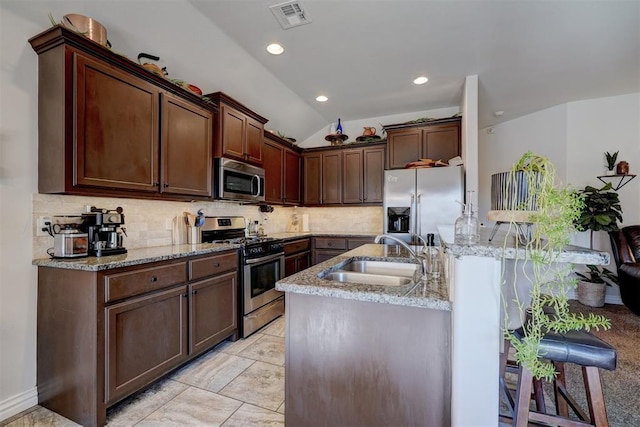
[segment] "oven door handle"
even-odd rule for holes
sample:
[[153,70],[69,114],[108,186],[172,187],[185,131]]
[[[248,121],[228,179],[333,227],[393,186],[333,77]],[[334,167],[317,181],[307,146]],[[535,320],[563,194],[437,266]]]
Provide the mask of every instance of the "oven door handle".
[[284,252],[282,252],[277,254],[264,257],[255,259],[249,259],[245,260],[245,264],[247,265],[251,265],[268,261],[274,260],[276,259],[284,256]]

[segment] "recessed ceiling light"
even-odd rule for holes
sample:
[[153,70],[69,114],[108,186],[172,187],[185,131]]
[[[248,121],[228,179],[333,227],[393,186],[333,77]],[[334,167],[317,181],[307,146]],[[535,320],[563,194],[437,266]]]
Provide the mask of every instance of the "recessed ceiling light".
[[421,76],[414,79],[413,83],[417,85],[421,85],[426,83],[428,80],[428,78],[424,76]]
[[316,101],[321,102],[326,102],[328,99],[328,97],[323,95],[321,95],[316,97]]
[[266,48],[268,52],[274,55],[279,55],[283,53],[284,51],[284,49],[280,44],[274,43],[270,44]]

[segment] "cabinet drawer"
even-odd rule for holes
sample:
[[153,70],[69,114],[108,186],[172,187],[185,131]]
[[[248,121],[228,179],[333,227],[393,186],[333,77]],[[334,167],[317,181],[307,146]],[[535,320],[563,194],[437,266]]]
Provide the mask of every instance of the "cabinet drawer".
[[342,238],[315,238],[315,249],[347,249],[347,244],[346,239]]
[[349,238],[348,241],[348,248],[349,250],[354,249],[365,244],[372,243],[374,243],[374,238],[372,237],[360,237],[358,238]]
[[284,251],[285,255],[287,255],[305,251],[310,249],[310,239],[305,239],[284,243]]
[[238,262],[237,251],[226,253],[193,260],[189,261],[189,280],[195,280],[232,270],[237,270],[238,266]]
[[187,278],[187,267],[185,262],[150,267],[109,274],[104,277],[105,283],[105,302],[109,302],[164,288],[173,285],[185,282]]

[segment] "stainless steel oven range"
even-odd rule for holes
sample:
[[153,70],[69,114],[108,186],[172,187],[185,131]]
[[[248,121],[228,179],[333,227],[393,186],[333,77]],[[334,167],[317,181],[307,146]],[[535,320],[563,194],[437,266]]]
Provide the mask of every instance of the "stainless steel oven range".
[[202,230],[202,242],[229,243],[237,243],[242,245],[240,252],[239,279],[239,326],[240,336],[245,338],[284,313],[284,294],[275,289],[275,282],[284,277],[284,253],[283,244],[281,240],[265,236],[245,236],[245,217],[206,217]]

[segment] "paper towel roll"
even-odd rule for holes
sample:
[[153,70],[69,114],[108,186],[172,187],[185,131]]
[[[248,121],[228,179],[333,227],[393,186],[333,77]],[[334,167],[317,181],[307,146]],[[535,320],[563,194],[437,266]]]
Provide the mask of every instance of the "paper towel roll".
[[309,232],[309,218],[308,214],[303,214],[301,215],[302,219],[302,232]]

